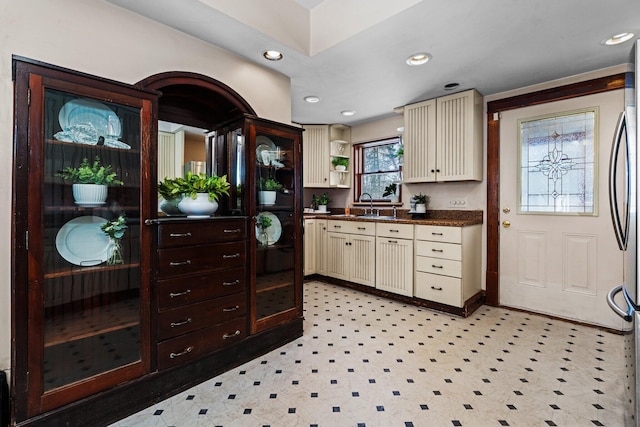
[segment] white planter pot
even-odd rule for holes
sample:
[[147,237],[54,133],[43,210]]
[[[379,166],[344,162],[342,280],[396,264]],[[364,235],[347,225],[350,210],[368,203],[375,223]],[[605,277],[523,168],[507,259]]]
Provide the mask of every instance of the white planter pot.
[[336,165],[335,168],[336,171],[346,171],[346,166],[342,165]]
[[327,205],[318,205],[318,211],[321,212],[326,212],[327,210]]
[[389,196],[390,198],[390,202],[393,203],[398,203],[399,201],[399,196],[397,195],[393,195]]
[[426,213],[426,204],[416,204],[415,212],[420,213]]
[[108,194],[108,189],[106,185],[88,184],[72,184],[72,190],[75,203],[81,206],[86,206],[88,207],[104,205]]
[[183,213],[178,206],[183,197],[179,197],[174,199],[166,200],[163,199],[160,205],[160,209],[166,214],[170,216],[178,215],[182,215]]
[[210,202],[208,198],[208,193],[198,193],[195,200],[188,196],[186,196],[179,202],[178,207],[188,218],[205,218],[216,212],[218,208],[218,204],[215,200]]
[[259,191],[258,194],[258,203],[262,205],[275,205],[277,193],[276,191]]

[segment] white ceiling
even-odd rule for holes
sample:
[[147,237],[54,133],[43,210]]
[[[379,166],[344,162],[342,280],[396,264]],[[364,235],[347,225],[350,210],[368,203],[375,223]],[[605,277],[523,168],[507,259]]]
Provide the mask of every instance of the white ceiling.
[[[600,44],[606,37],[632,30],[640,38],[640,0],[296,0],[107,0],[112,3],[216,45],[289,76],[292,84],[292,121],[299,123],[342,123],[352,125],[393,115],[394,107],[447,94],[444,85],[451,82],[461,83],[455,91],[476,88],[483,96],[625,63],[633,42],[611,47]],[[434,56],[425,66],[409,67],[405,62],[406,58],[417,52],[427,52]],[[269,48],[283,52],[284,59],[277,62],[266,61],[261,53]],[[315,104],[306,103],[303,98],[308,95],[318,95],[322,100]],[[355,110],[357,114],[347,119],[340,115],[341,110]]]

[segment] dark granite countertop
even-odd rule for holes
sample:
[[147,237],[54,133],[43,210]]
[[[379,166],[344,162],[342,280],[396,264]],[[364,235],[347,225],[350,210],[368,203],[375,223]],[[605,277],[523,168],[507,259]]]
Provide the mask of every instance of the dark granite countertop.
[[331,214],[322,214],[316,213],[304,214],[304,219],[323,219],[374,222],[388,222],[421,225],[429,225],[461,227],[480,224],[483,224],[483,211],[479,210],[430,210],[425,214],[411,214],[406,210],[397,210],[397,218],[393,218],[393,211],[389,209],[382,209],[380,213],[380,217],[365,217],[357,216],[363,214],[362,209],[351,209],[351,216],[344,216],[344,209],[332,209]]

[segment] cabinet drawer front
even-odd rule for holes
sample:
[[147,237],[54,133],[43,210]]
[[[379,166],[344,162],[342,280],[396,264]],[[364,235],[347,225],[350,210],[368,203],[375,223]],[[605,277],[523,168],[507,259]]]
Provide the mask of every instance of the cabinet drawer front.
[[348,221],[340,221],[328,220],[328,231],[334,232],[365,235],[375,236],[376,230],[376,223],[372,222]]
[[242,240],[246,238],[246,220],[225,220],[223,221],[195,221],[184,223],[164,223],[159,225],[158,230],[158,244],[159,248],[165,248],[205,244],[238,240]]
[[462,249],[461,251],[462,245],[460,244],[445,243],[428,241],[416,241],[416,255],[419,256],[447,259],[461,261]]
[[463,303],[462,298],[462,288],[461,279],[420,272],[416,272],[414,291],[414,296],[423,299],[453,306],[462,307]]
[[221,270],[238,267],[244,267],[246,259],[245,242],[232,242],[212,245],[205,245],[194,247],[165,249],[158,251],[158,270],[159,278],[166,278],[181,275],[193,274],[206,271]]
[[410,224],[404,224],[382,223],[376,223],[376,233],[378,237],[387,237],[405,239],[413,239],[414,235],[414,226]]
[[244,267],[201,275],[195,275],[188,278],[183,277],[172,279],[158,281],[158,305],[160,309],[172,308],[193,303],[240,292],[246,290],[246,271]]
[[441,275],[456,277],[461,277],[461,262],[459,261],[427,257],[417,256],[416,259],[416,270],[422,272],[426,272]]
[[241,317],[225,323],[167,340],[158,344],[158,367],[160,370],[169,368],[197,358],[203,356],[223,347],[237,343],[246,337],[247,329],[247,322],[245,317]]
[[159,340],[163,340],[208,327],[212,325],[219,324],[245,315],[247,306],[245,292],[215,299],[160,312],[158,316],[158,336]]
[[415,238],[418,240],[441,241],[441,242],[458,243],[462,243],[462,235],[460,227],[437,226],[421,225],[417,225],[415,228]]

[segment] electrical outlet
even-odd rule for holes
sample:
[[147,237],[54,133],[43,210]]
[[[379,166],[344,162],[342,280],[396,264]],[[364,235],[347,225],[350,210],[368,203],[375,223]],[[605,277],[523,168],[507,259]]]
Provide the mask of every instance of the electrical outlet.
[[450,199],[449,202],[449,207],[452,208],[466,208],[467,204],[467,199],[466,197],[462,197],[460,198]]

